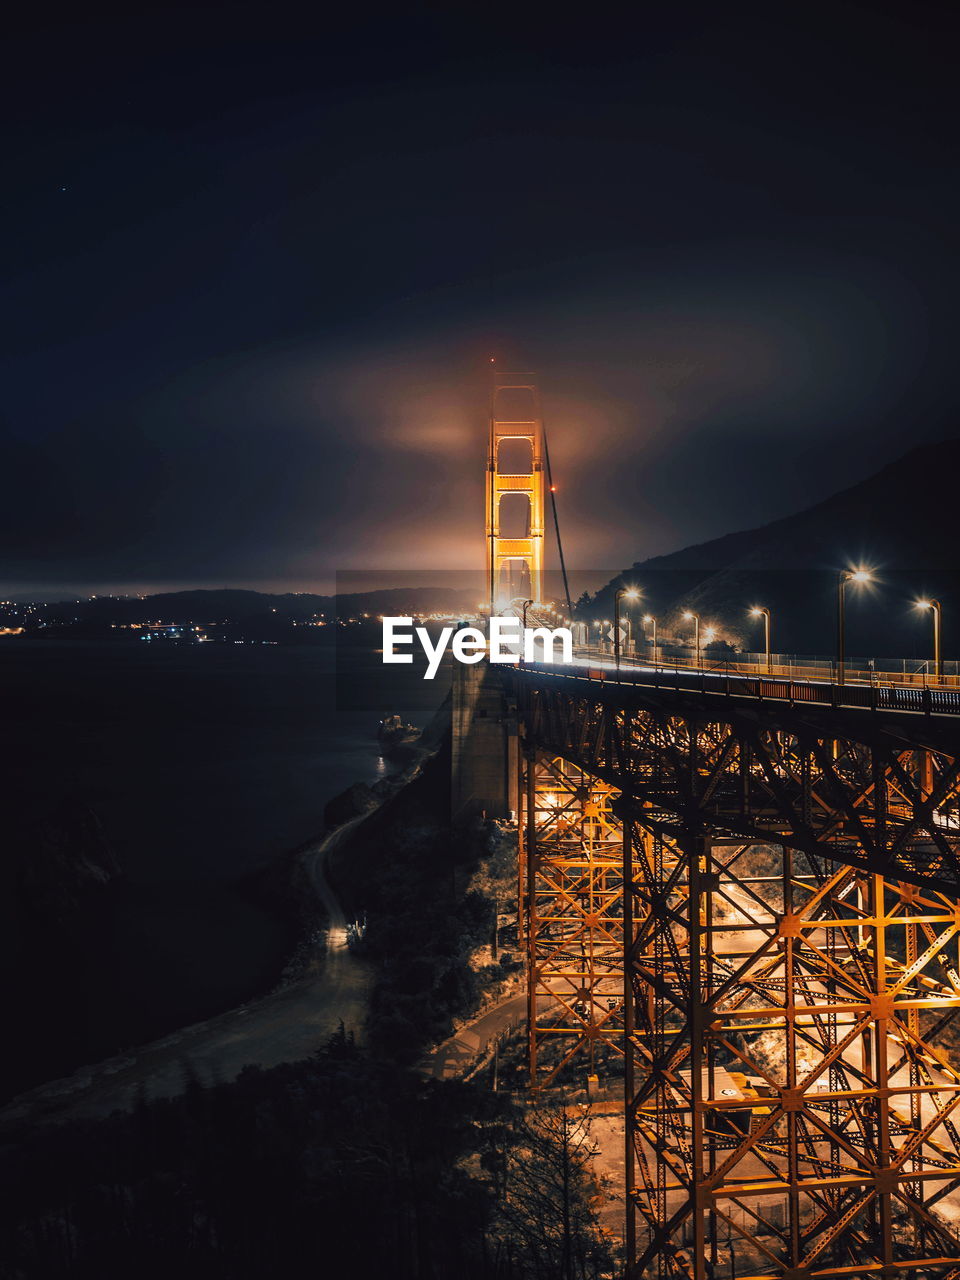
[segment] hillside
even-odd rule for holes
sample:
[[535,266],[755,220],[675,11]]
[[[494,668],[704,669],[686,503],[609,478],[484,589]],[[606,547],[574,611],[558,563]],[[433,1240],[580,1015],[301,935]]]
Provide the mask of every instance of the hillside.
[[925,655],[929,647],[929,616],[911,607],[917,596],[936,595],[944,604],[944,648],[948,658],[960,648],[952,639],[950,621],[953,608],[960,612],[960,588],[955,541],[956,476],[960,470],[960,438],[916,449],[863,481],[804,510],[764,526],[735,533],[667,555],[637,562],[595,596],[594,611],[609,616],[614,588],[621,583],[635,584],[644,590],[644,609],[657,614],[665,631],[677,622],[683,609],[694,610],[732,640],[755,647],[760,643],[759,627],[754,628],[745,614],[750,604],[763,603],[773,611],[775,651],[832,653],[835,641],[837,570],[859,564],[876,570],[877,584],[848,592],[848,653],[879,657]]
[[422,613],[465,610],[476,600],[476,589],[413,586],[330,595],[307,593],[269,593],[244,589],[191,589],[136,597],[100,596],[81,601],[72,600],[40,606],[37,619],[96,625],[150,621],[164,624],[215,623],[239,623],[274,620],[279,624],[325,616],[346,618],[364,613]]

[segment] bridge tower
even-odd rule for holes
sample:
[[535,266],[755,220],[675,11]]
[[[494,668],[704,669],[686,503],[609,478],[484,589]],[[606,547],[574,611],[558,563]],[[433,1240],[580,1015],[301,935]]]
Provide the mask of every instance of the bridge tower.
[[518,596],[540,602],[543,594],[545,476],[543,427],[537,378],[531,373],[496,373],[492,380],[486,494],[487,570],[491,614]]

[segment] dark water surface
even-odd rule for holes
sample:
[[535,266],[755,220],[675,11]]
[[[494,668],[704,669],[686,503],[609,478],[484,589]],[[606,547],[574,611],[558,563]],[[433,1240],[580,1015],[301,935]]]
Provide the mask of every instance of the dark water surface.
[[48,925],[13,998],[14,1052],[8,1086],[23,1087],[231,1006],[270,987],[279,976],[294,938],[276,899],[256,890],[256,874],[320,831],[326,800],[357,780],[373,781],[387,771],[374,737],[379,714],[395,711],[421,726],[439,705],[450,681],[443,671],[433,683],[404,668],[383,667],[370,637],[344,641],[310,646],[208,644],[190,645],[0,641],[0,695],[5,781],[40,808],[59,795],[74,794],[94,809],[123,878],[86,905],[80,927],[74,919],[52,935]]

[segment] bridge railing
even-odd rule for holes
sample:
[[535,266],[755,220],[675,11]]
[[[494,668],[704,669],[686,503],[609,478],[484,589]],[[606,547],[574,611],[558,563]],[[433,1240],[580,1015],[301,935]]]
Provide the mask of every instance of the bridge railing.
[[744,674],[728,667],[708,669],[685,669],[675,665],[646,667],[624,664],[618,670],[608,666],[577,666],[540,662],[525,662],[522,670],[578,682],[587,681],[611,685],[635,685],[682,692],[688,691],[721,696],[881,711],[960,715],[960,688],[951,688],[880,683],[842,684],[825,681],[806,681],[764,674]]
[[[635,667],[659,667],[669,671],[676,669],[700,672],[755,676],[793,681],[836,683],[837,665],[834,660],[774,655],[768,668],[764,655],[744,655],[737,659],[714,659],[705,653],[699,664],[688,654],[665,654],[659,645],[657,653],[648,657],[626,652],[621,654],[621,669],[626,670]],[[909,671],[895,660],[880,660],[873,664],[864,659],[851,659],[844,664],[844,684],[942,689],[960,689],[960,673],[957,662],[950,662],[945,673],[938,677],[927,670],[927,664],[919,660],[913,664],[917,669]],[[594,657],[600,662],[610,664],[614,658],[610,648],[592,646],[575,651],[582,657]]]

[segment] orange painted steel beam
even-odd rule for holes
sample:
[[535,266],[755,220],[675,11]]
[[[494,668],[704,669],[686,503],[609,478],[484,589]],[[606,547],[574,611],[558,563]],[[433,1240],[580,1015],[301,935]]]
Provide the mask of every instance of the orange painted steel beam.
[[[488,587],[491,613],[503,609],[515,597],[528,592],[530,600],[542,602],[545,537],[545,450],[539,391],[535,375],[495,372],[492,379],[486,489],[486,538]],[[504,536],[503,500],[510,495],[524,495],[529,501],[525,533],[520,536]],[[521,460],[510,460],[508,445],[527,445],[526,457]],[[519,421],[514,415],[518,404],[522,405],[529,416]]]
[[[627,1242],[631,1276],[707,1280],[920,1274],[933,1280],[960,1280],[960,1075],[938,1040],[960,1020],[959,757],[943,750],[910,749],[871,728],[863,737],[818,733],[809,726],[613,704],[520,679],[518,685],[529,801],[524,835],[533,1079],[539,1086],[580,1082],[581,1066],[602,1043],[610,1063],[623,1048],[625,1077]],[[608,947],[620,929],[622,1001],[605,1034],[586,1034],[599,976],[616,972]],[[620,838],[619,879],[612,867]],[[594,932],[589,963],[584,940]]]

